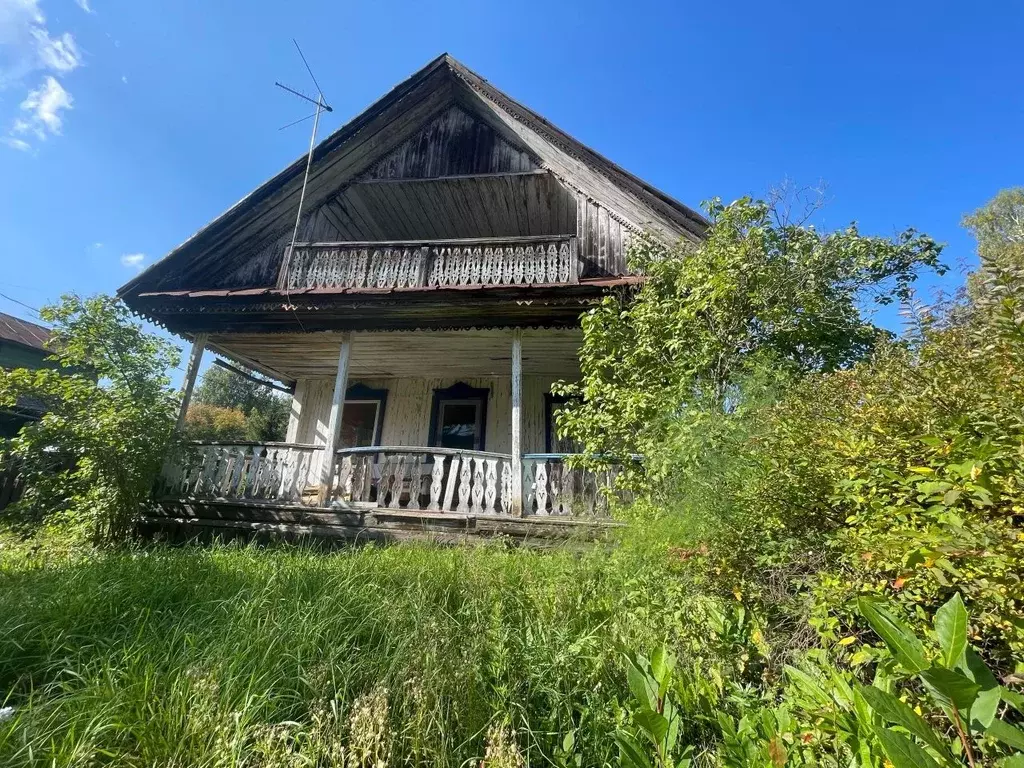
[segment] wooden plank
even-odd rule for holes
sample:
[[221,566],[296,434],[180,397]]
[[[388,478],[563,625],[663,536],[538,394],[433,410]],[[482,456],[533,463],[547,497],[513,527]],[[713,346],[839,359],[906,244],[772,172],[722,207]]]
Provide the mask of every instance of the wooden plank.
[[512,517],[523,517],[522,479],[522,329],[513,329],[512,338],[512,350],[511,373],[512,384],[511,395],[511,403],[512,419],[511,424],[512,456],[511,460],[512,470]]
[[181,402],[175,428],[176,432],[181,432],[184,426],[186,415],[194,389],[196,379],[203,355],[209,336],[208,334],[201,333],[194,336],[193,342],[181,390]]
[[328,501],[334,472],[335,458],[334,454],[340,435],[345,393],[347,388],[348,369],[352,343],[352,333],[342,333],[334,391],[332,399],[330,416],[320,471],[320,503],[324,504]]

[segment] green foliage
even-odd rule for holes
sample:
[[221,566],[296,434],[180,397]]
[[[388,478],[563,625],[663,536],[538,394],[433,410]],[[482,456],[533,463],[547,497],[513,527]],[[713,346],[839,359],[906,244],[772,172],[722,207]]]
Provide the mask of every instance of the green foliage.
[[[0,765],[85,765],[100,758],[110,765],[345,765],[339,754],[384,754],[386,764],[443,766],[500,765],[602,766],[618,763],[617,731],[632,731],[628,667],[620,649],[655,647],[664,636],[687,648],[701,640],[705,628],[693,624],[685,574],[647,538],[610,550],[548,552],[492,546],[457,548],[404,545],[327,553],[295,547],[194,547],[108,552],[42,567],[0,559],[0,708],[14,706],[13,718],[0,722]],[[689,713],[699,691],[711,716],[719,697],[704,665],[691,658],[673,681],[675,701]],[[698,753],[713,748],[711,728],[691,721],[680,729]]]
[[247,420],[245,415],[240,409],[223,407],[201,402],[189,404],[185,417],[184,438],[194,441],[214,441],[233,442],[247,439]]
[[[618,729],[613,736],[619,748],[619,763],[624,768],[687,768],[691,763],[692,745],[676,752],[683,715],[678,709],[672,697],[676,658],[662,645],[656,649],[650,660],[642,656],[626,654],[628,684],[636,704],[631,712],[632,730]],[[654,760],[647,758],[648,752],[653,752]]]
[[121,538],[128,533],[139,508],[148,494],[171,440],[177,400],[169,385],[165,370],[177,364],[177,349],[133,323],[127,308],[111,297],[100,296],[84,299],[69,294],[59,305],[44,308],[40,315],[55,327],[51,343],[59,369],[0,371],[0,404],[12,405],[21,397],[35,398],[43,403],[47,411],[40,421],[28,425],[2,447],[3,452],[18,462],[27,480],[23,499],[4,513],[29,527],[67,524],[98,542]]
[[746,198],[727,206],[716,199],[705,205],[712,224],[700,246],[666,249],[651,238],[639,238],[630,251],[631,267],[647,276],[638,292],[609,297],[583,317],[584,341],[580,356],[583,378],[579,385],[562,384],[559,391],[578,400],[559,417],[559,428],[585,445],[588,452],[618,456],[651,453],[665,437],[666,425],[693,403],[726,409],[735,402],[734,386],[758,359],[770,358],[777,367],[796,372],[837,370],[865,357],[885,334],[863,318],[858,306],[866,298],[880,304],[908,298],[911,284],[921,269],[938,267],[939,245],[910,229],[893,240],[861,235],[855,225],[826,235],[805,224],[780,220],[773,206]]
[[[198,439],[248,440],[256,442],[283,441],[286,433],[290,404],[290,400],[267,387],[219,366],[211,366],[203,375],[194,397],[194,403],[240,411],[245,419],[245,424],[241,434],[236,437],[234,428],[227,425],[231,420],[221,413],[225,437],[192,437]],[[204,426],[195,425],[200,434],[210,434],[212,417],[212,412],[207,412],[196,422],[202,422]]]

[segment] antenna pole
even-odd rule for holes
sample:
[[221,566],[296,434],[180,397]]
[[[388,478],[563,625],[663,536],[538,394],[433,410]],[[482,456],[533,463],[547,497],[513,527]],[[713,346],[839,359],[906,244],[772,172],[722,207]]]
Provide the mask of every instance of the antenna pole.
[[322,95],[318,95],[316,111],[315,113],[307,159],[295,223],[290,245],[286,253],[282,270],[286,295],[290,304],[290,297],[288,293],[288,275],[293,250],[295,246],[303,212],[304,199],[310,171],[318,127],[319,117],[323,107]]

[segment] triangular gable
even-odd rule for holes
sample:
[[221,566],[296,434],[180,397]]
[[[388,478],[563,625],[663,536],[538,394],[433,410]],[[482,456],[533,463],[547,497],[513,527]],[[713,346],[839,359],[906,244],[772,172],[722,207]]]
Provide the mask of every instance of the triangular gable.
[[496,129],[454,102],[413,135],[372,165],[366,172],[360,175],[359,180],[418,179],[486,174],[517,173],[538,170],[540,166],[539,160],[529,151],[504,139]]
[[[306,195],[304,225],[299,240],[347,239],[332,207],[344,204],[349,187],[376,179],[444,177],[486,173],[522,173],[531,186],[539,182],[527,179],[530,174],[545,170],[577,196],[577,223],[593,220],[581,244],[581,256],[594,262],[596,273],[622,271],[604,268],[613,253],[622,254],[628,233],[649,229],[667,240],[699,238],[706,224],[701,216],[597,154],[501,92],[447,55],[442,55],[316,146]],[[303,156],[122,288],[119,294],[183,287],[206,287],[220,284],[257,285],[271,284],[275,266],[291,236],[306,160]],[[436,152],[438,146],[447,148],[451,155]]]

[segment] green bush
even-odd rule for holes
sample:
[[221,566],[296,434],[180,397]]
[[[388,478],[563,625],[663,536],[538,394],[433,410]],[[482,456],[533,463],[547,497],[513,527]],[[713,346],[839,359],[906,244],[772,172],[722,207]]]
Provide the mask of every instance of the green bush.
[[48,526],[83,535],[95,542],[110,542],[128,536],[171,443],[178,400],[165,372],[177,364],[178,350],[162,339],[143,331],[123,304],[106,295],[86,299],[69,294],[59,305],[42,308],[41,317],[53,324],[52,349],[60,368],[0,370],[0,405],[11,406],[23,397],[33,398],[46,406],[43,418],[24,427],[18,436],[0,445],[0,451],[17,461],[26,480],[23,499],[3,512],[6,520],[20,523],[27,532]]
[[185,416],[184,437],[189,440],[202,441],[218,441],[229,442],[245,440],[247,436],[247,422],[245,414],[240,409],[224,407],[198,402],[190,404]]

